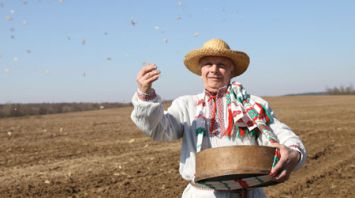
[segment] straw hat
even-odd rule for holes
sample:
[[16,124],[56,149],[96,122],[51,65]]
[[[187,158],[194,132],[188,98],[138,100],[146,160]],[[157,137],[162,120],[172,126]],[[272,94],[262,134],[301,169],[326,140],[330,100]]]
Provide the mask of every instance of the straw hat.
[[193,50],[191,51],[185,56],[184,61],[185,66],[192,72],[198,75],[201,75],[201,68],[199,64],[200,59],[207,56],[220,56],[228,58],[234,63],[234,69],[232,73],[232,77],[240,75],[245,72],[248,67],[249,63],[249,57],[245,52],[231,50],[228,44],[224,41],[220,39],[212,39],[206,42],[205,42],[202,48]]

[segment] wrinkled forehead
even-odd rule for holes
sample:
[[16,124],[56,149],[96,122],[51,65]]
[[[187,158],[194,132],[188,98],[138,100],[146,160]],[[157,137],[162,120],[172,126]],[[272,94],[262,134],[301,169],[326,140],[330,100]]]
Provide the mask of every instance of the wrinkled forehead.
[[200,57],[199,63],[202,64],[200,63],[212,62],[214,63],[219,62],[219,63],[221,62],[227,64],[233,64],[233,61],[230,59],[226,57],[220,56],[205,56],[201,58]]

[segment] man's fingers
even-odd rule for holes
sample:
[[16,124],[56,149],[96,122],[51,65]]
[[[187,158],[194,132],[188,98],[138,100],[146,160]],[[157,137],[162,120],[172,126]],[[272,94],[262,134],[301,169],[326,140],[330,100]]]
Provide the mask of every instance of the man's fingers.
[[275,147],[280,149],[280,153],[281,155],[279,160],[275,166],[271,169],[270,174],[271,176],[275,176],[280,172],[281,172],[283,168],[287,167],[288,156],[287,152],[284,152],[285,147],[284,147],[281,145],[274,145]]
[[139,72],[137,76],[137,78],[139,78],[143,76],[147,73],[151,72],[151,71],[156,69],[158,67],[154,64],[147,64],[149,65],[145,65]]
[[154,81],[152,81],[149,79],[156,78],[158,76],[159,78],[160,74],[160,71],[156,70],[149,72],[137,79],[138,82],[142,84],[149,84]]
[[151,71],[152,70],[157,68],[156,64],[148,64],[146,65],[141,69],[139,74],[141,75],[145,75],[144,74]]
[[152,77],[160,74],[160,71],[155,69],[153,70],[152,70],[149,72],[145,73],[142,77],[142,78],[148,80],[146,79],[152,78]]
[[287,180],[289,178],[289,174],[287,169],[284,169],[280,174],[275,177],[275,180],[279,182],[283,182]]
[[281,182],[287,181],[293,168],[292,166],[293,166],[291,159],[292,155],[291,150],[287,147],[281,144],[275,143],[271,145],[279,150],[280,148],[280,159],[276,165],[271,169],[270,174],[271,176],[275,178],[276,181]]
[[150,84],[156,80],[160,77],[160,72],[153,74],[148,76],[148,77],[143,80],[144,83],[149,84]]
[[150,72],[146,72],[142,75],[137,75],[137,81],[141,83],[146,83],[147,80],[160,74],[160,71],[156,69],[152,68],[154,69],[149,70],[145,70]]
[[280,172],[284,166],[284,164],[286,160],[285,160],[281,157],[280,159],[275,166],[271,169],[270,174],[271,176],[275,176],[279,173],[277,172]]

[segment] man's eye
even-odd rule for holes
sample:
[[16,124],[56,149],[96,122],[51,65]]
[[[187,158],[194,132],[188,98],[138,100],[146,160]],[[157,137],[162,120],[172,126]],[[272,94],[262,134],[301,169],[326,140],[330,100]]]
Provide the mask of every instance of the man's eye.
[[204,66],[211,66],[213,64],[211,63],[207,62],[209,63],[205,63]]
[[219,62],[218,67],[225,68],[227,66],[225,64],[221,63],[220,64]]

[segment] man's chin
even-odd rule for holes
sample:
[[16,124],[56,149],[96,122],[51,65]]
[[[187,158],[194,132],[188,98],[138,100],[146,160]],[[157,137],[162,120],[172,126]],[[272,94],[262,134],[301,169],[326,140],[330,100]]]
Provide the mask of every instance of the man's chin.
[[220,82],[215,82],[217,83],[209,83],[209,87],[214,89],[218,89],[225,86],[224,83]]

